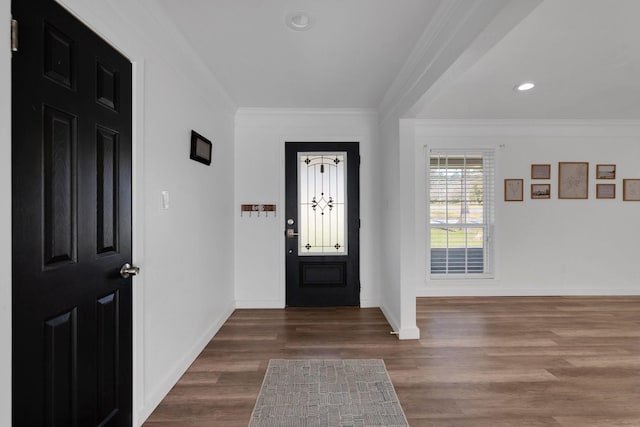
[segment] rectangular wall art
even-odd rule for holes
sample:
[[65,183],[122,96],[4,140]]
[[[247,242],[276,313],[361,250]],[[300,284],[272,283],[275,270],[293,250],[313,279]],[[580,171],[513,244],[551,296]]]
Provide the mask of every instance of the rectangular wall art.
[[558,199],[588,199],[588,178],[589,162],[560,162],[558,172],[559,177],[558,188]]
[[550,184],[531,184],[531,199],[550,199]]
[[640,179],[623,179],[623,201],[640,201]]
[[206,165],[210,165],[212,160],[212,142],[208,139],[196,132],[192,130],[191,134],[191,138],[190,159],[197,161]]
[[596,179],[616,179],[616,164],[598,164],[596,167]]
[[550,169],[551,168],[550,164],[532,164],[531,167],[531,179],[550,179],[550,174],[551,176]]
[[504,179],[504,201],[523,201],[523,179]]
[[596,199],[615,199],[616,195],[616,184],[596,184]]

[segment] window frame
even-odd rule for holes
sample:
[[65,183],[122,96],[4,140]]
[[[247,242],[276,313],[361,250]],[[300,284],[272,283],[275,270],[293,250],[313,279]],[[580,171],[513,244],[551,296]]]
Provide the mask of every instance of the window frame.
[[[492,148],[474,148],[462,149],[434,148],[426,147],[426,165],[424,178],[426,182],[426,257],[426,278],[439,281],[454,281],[478,279],[496,279],[494,259],[495,247],[494,241],[496,201],[495,192],[496,186],[495,182],[496,170],[496,150]],[[432,157],[461,158],[480,155],[482,157],[483,201],[483,220],[481,224],[475,223],[469,223],[467,218],[463,224],[456,224],[455,228],[483,228],[483,273],[455,272],[432,273],[432,246],[431,237],[433,228],[442,228],[441,224],[432,224],[431,220],[432,162]],[[469,248],[468,240],[465,244],[465,249]],[[448,228],[454,228],[448,224],[444,224]],[[465,270],[467,267],[468,258],[465,262]]]

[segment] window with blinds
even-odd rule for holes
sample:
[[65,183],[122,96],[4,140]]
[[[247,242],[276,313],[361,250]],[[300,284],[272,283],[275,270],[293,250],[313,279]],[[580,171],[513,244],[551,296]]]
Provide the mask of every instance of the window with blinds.
[[494,155],[492,151],[469,152],[446,150],[431,150],[428,177],[429,202],[430,258],[430,273],[432,278],[469,276],[474,277],[489,277],[493,274],[492,259],[492,233],[494,202]]

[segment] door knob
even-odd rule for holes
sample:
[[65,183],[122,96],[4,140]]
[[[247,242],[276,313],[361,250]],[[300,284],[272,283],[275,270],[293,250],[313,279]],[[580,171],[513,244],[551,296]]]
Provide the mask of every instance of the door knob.
[[122,278],[129,278],[130,276],[134,276],[138,274],[140,270],[140,268],[136,266],[134,266],[128,263],[126,263],[121,267],[120,272],[120,274]]
[[290,228],[286,230],[286,234],[287,238],[294,238],[292,237],[297,236],[300,235],[293,230],[295,229]]

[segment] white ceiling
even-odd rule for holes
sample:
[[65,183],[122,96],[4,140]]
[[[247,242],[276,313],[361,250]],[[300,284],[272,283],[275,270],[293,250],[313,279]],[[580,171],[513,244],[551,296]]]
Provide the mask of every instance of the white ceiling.
[[[420,37],[442,0],[157,0],[237,104],[242,107],[333,107],[376,108]],[[316,23],[311,30],[302,32],[293,31],[285,26],[285,17],[290,12],[300,10],[308,11]]]
[[[428,27],[435,28],[432,18],[444,5],[449,6],[452,0],[156,0],[239,107],[316,108],[329,107],[378,108],[407,60]],[[446,70],[413,110],[417,117],[456,119],[640,119],[640,0],[545,0],[514,27],[510,27],[483,51],[471,41],[458,63]],[[305,32],[295,32],[285,26],[285,15],[295,10],[306,10],[315,20],[314,28]],[[534,80],[538,86],[527,94],[512,91],[515,84],[526,80]],[[480,11],[484,2],[537,5],[538,0],[479,0]],[[457,2],[463,7],[474,2]]]
[[[546,0],[463,74],[443,89],[418,113],[418,117],[432,118],[489,119],[515,118],[522,119],[640,119],[640,0]],[[536,81],[538,87],[522,94],[512,90],[517,83],[528,80]]]

